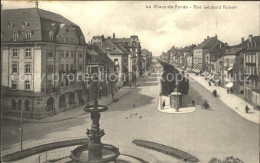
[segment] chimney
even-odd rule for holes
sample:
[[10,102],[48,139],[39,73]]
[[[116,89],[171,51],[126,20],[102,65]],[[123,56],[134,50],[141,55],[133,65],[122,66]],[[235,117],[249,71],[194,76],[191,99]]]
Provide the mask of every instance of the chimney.
[[244,43],[244,37],[242,37],[241,40],[242,43]]
[[207,39],[209,39],[209,36],[207,36]]
[[215,37],[217,40],[218,37],[216,33]]
[[35,8],[38,9],[39,2],[37,1],[39,0],[36,0],[35,3]]
[[249,35],[249,42],[253,41],[252,40],[252,35]]
[[112,38],[110,37],[109,35],[107,38],[108,40]]
[[113,33],[113,39],[115,39],[115,33]]

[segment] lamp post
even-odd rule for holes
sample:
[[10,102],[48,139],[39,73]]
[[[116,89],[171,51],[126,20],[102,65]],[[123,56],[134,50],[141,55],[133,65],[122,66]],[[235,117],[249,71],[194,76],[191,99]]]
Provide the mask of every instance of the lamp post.
[[178,82],[176,82],[176,86],[175,90],[176,94],[176,112],[179,112],[179,99],[178,86],[179,86]]
[[23,146],[23,109],[21,106],[21,131],[20,135],[21,133],[20,138],[20,151],[22,154]]

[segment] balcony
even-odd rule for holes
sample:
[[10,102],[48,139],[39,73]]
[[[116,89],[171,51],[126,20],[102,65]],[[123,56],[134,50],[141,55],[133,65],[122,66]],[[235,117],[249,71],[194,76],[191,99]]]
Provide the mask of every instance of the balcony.
[[59,88],[59,91],[61,94],[74,91],[76,90],[83,89],[83,88],[81,84],[75,84],[77,85],[72,85]]

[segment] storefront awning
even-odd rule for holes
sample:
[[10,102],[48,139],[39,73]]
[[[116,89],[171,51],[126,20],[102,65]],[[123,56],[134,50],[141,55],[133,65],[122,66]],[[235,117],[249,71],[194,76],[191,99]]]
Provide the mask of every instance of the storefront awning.
[[229,83],[224,86],[228,88],[229,88],[233,87],[233,83],[231,82],[229,82]]
[[231,71],[233,69],[233,65],[232,67],[230,67],[226,70]]

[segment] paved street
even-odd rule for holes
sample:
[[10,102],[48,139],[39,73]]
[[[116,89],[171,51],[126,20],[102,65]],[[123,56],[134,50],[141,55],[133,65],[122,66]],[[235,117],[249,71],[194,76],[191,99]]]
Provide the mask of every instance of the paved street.
[[[239,158],[245,162],[254,163],[258,162],[259,157],[259,128],[258,124],[248,121],[237,114],[218,99],[213,97],[209,91],[195,81],[190,83],[190,88],[189,95],[184,98],[185,103],[190,103],[193,98],[196,102],[196,112],[185,114],[170,114],[158,112],[157,108],[158,104],[159,86],[157,81],[156,74],[152,74],[139,87],[132,89],[130,93],[123,97],[118,102],[109,104],[109,110],[101,114],[101,128],[104,128],[106,134],[102,139],[103,143],[108,143],[119,147],[136,148],[132,143],[132,139],[143,139],[171,146],[190,153],[198,158],[202,162],[207,162],[213,157],[224,158],[232,155]],[[64,121],[49,123],[25,123],[24,130],[25,147],[41,144],[61,139],[68,139],[78,137],[85,137],[85,130],[90,127],[90,120],[89,115],[82,115],[82,116]],[[10,121],[5,121],[3,125],[9,127],[11,132],[4,130],[3,137],[4,147],[12,145],[18,151],[19,145],[14,143],[19,143],[19,122]],[[139,149],[158,157],[160,161],[166,161],[171,162],[173,158],[150,150],[142,149],[138,147]],[[203,99],[207,99],[211,107],[211,110],[201,110],[199,105]]]

